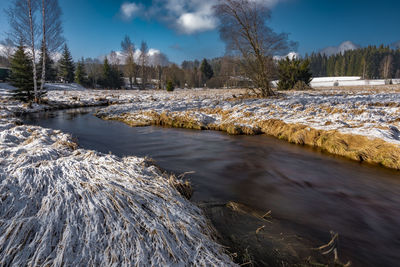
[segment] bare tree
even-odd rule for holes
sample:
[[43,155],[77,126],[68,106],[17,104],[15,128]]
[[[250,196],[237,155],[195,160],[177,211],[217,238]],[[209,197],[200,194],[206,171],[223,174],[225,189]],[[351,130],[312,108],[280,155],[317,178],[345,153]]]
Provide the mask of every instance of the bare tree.
[[109,57],[110,64],[114,66],[118,66],[120,63],[120,59],[118,58],[118,54],[114,51],[112,50]]
[[287,53],[294,43],[289,43],[288,39],[288,35],[283,33],[279,34],[275,33],[271,28],[266,25],[266,21],[270,19],[271,13],[267,6],[260,1],[246,0],[220,0],[215,7],[216,14],[220,21],[220,25],[219,29],[221,38],[226,44],[227,51],[235,55],[240,55],[242,59],[241,63],[244,74],[251,79],[254,85],[253,91],[263,97],[274,95],[271,83],[275,73],[275,64],[273,58],[276,55]]
[[45,82],[46,72],[46,51],[53,53],[59,50],[64,43],[64,39],[62,35],[63,32],[61,20],[61,15],[62,13],[59,5],[58,0],[41,0],[42,29],[42,63],[42,68],[41,78],[40,91],[43,91],[44,86]]
[[84,62],[85,62],[85,66],[88,76],[89,80],[91,84],[92,88],[96,88],[99,81],[101,77],[102,73],[102,65],[99,59],[86,58]]
[[33,70],[34,94],[35,102],[38,102],[37,81],[36,58],[36,45],[35,41],[38,35],[38,26],[35,15],[39,7],[38,0],[13,0],[9,9],[6,10],[8,17],[11,30],[10,35],[11,40],[16,44],[21,44],[24,46],[29,48],[31,54]]
[[[136,82],[136,78],[135,74],[136,70],[136,65],[134,59],[135,50],[135,46],[133,42],[131,40],[129,36],[125,36],[124,40],[121,43],[122,52],[123,52],[125,59],[125,72],[128,77],[130,85],[130,89],[134,88],[133,87],[133,82],[137,83]],[[132,79],[135,78],[134,80]]]
[[389,54],[390,55],[385,56],[381,63],[381,65],[382,75],[384,79],[388,79],[390,78],[393,66],[393,56]]
[[147,73],[146,68],[148,64],[148,58],[149,60],[148,51],[148,47],[146,42],[142,41],[140,51],[139,61],[140,65],[141,77],[141,85],[143,90],[144,90],[146,85],[147,79]]
[[167,56],[165,54],[161,53],[157,53],[153,55],[152,60],[152,66],[155,68],[156,72],[157,85],[158,89],[162,89],[162,85],[163,69],[164,67],[169,65],[170,63]]

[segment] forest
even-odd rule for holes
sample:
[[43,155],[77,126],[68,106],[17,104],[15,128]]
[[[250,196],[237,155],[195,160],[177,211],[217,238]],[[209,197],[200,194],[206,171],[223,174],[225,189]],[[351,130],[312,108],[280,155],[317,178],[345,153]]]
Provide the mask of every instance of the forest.
[[341,53],[329,56],[319,53],[314,53],[309,56],[304,57],[310,61],[310,66],[313,77],[351,76],[359,76],[365,79],[383,79],[400,78],[400,49],[393,49],[388,46],[380,45],[379,47],[375,46],[370,46],[353,50],[349,50],[341,54]]

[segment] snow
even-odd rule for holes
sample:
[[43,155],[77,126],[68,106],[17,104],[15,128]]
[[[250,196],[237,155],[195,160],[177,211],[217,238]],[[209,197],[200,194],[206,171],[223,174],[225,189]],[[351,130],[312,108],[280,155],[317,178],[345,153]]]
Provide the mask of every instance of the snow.
[[[142,158],[134,157],[121,158],[78,148],[69,135],[58,131],[35,126],[18,125],[15,112],[34,112],[58,106],[90,105],[101,104],[101,100],[97,100],[98,96],[120,103],[128,103],[132,96],[130,93],[93,91],[85,90],[56,90],[48,92],[48,100],[52,105],[34,105],[30,107],[10,99],[7,94],[0,95],[0,255],[2,265],[11,266],[134,266],[185,266],[194,265],[209,266],[213,265],[233,266],[232,261],[212,238],[212,230],[200,209],[181,196],[170,183],[165,174]],[[5,85],[0,85],[0,91],[8,91]],[[140,99],[151,101],[148,95]]]
[[[158,114],[167,113],[173,116],[188,116],[202,125],[215,125],[232,124],[256,128],[258,123],[265,120],[276,119],[281,120],[286,123],[300,123],[316,129],[327,130],[338,130],[339,132],[366,136],[372,138],[380,138],[387,142],[400,145],[400,141],[393,137],[392,128],[400,129],[400,88],[396,85],[377,89],[372,88],[366,89],[331,89],[307,91],[281,92],[282,94],[279,98],[259,99],[237,99],[232,96],[238,96],[245,91],[235,90],[180,90],[170,93],[157,91],[137,92],[132,92],[132,102],[120,105],[109,106],[99,111],[98,116],[110,119],[126,119],[145,122],[149,120],[149,112],[154,112]],[[222,110],[224,114],[220,114],[217,110]]]
[[45,85],[45,89],[48,90],[84,90],[86,89],[82,86],[78,84],[74,83],[70,84],[58,83],[49,83]]
[[[360,77],[356,76],[340,76],[336,77],[319,77],[313,78],[310,84],[311,86],[315,88],[324,87],[334,87],[337,82],[337,86],[341,87],[354,86],[374,86],[385,85],[385,79],[368,80],[364,80]],[[391,79],[393,84],[400,84],[400,79]],[[279,81],[273,81],[273,85],[276,86],[278,82]]]

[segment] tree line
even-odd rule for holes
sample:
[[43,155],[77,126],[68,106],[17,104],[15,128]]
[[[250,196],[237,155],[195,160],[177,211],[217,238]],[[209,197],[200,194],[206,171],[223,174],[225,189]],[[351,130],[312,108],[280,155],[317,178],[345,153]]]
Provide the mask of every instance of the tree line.
[[310,60],[310,67],[314,77],[339,76],[359,76],[365,79],[383,79],[400,78],[400,49],[392,49],[388,46],[380,45],[382,46],[370,46],[353,50],[349,50],[345,52],[329,56],[319,53],[314,53],[309,56],[305,57]]
[[[162,53],[150,53],[147,43],[143,41],[137,47],[127,35],[121,42],[120,52],[113,51],[103,58],[82,58],[75,63],[62,35],[62,28],[59,19],[60,12],[57,0],[13,0],[8,12],[12,33],[5,43],[18,44],[18,50],[8,58],[13,73],[11,78],[16,80],[19,72],[21,76],[19,83],[25,79],[28,84],[32,84],[35,100],[39,97],[45,82],[60,81],[68,83],[75,82],[89,88],[119,89],[123,88],[136,89],[170,89],[176,87],[187,88],[207,87],[211,88],[232,87],[248,88],[257,95],[264,97],[274,95],[271,81],[279,79],[278,88],[283,90],[295,88],[308,88],[312,76],[361,76],[366,79],[383,78],[387,79],[400,77],[400,50],[393,50],[386,46],[372,46],[330,56],[318,53],[314,53],[304,59],[286,59],[278,61],[275,56],[285,54],[297,45],[289,40],[287,33],[276,33],[268,25],[271,15],[270,9],[264,4],[257,1],[241,0],[220,0],[213,9],[220,22],[219,31],[221,39],[226,45],[226,55],[220,58],[184,61],[180,65],[170,62],[167,56]],[[52,55],[62,49],[61,59],[57,62],[53,61]],[[27,77],[22,68],[32,75],[32,79]],[[39,50],[39,59],[36,59],[35,50]],[[37,39],[41,40],[41,45],[38,47]],[[0,58],[0,62],[5,62],[4,58]]]

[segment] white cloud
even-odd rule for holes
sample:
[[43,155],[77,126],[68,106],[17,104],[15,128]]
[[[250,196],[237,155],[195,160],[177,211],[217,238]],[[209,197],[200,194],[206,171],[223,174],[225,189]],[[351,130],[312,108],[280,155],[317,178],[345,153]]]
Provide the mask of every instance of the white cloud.
[[177,24],[183,33],[192,34],[192,33],[204,31],[211,30],[215,29],[216,25],[216,21],[214,17],[201,14],[197,13],[186,13],[181,15],[177,21]]
[[322,51],[321,49],[321,53],[326,55],[329,56],[341,53],[343,54],[345,52],[349,50],[354,50],[360,48],[360,46],[350,41],[346,41],[337,46],[333,46],[325,48]]
[[136,17],[142,9],[142,6],[138,4],[126,2],[122,4],[120,8],[120,13],[123,19],[128,20],[132,19],[135,15]]
[[[17,47],[6,46],[2,44],[0,44],[0,55],[6,57],[7,57],[10,52],[10,55],[14,54],[17,49]],[[60,52],[53,52],[55,53],[50,53],[50,56],[52,60],[56,62],[61,59],[62,55]],[[36,60],[39,60],[40,56],[40,50],[37,49],[35,52]],[[31,53],[30,49],[26,48],[25,51],[26,53],[31,54]]]
[[[123,64],[124,63],[126,59],[126,55],[121,51],[114,51],[115,53],[115,58],[113,58],[112,53],[106,55],[108,59],[111,63]],[[149,58],[149,62],[152,62],[155,56],[161,54],[161,51],[157,49],[151,48],[150,47],[147,54]],[[139,62],[140,53],[141,53],[139,49],[136,49],[134,54],[134,58],[135,62]],[[106,56],[101,56],[100,55],[99,60],[103,61],[105,57]],[[115,60],[117,62],[112,62]]]
[[291,60],[300,58],[300,57],[299,53],[295,52],[291,52],[286,55],[284,56],[274,56],[275,61],[276,60],[280,60],[288,58],[287,57]]
[[[218,21],[215,17],[213,7],[218,1],[216,0],[153,0],[152,5],[146,8],[140,5],[133,3],[124,3],[121,7],[121,12],[125,18],[130,19],[135,15],[140,13],[141,16],[146,17],[150,19],[155,18],[165,23],[179,32],[185,34],[192,34],[215,29],[218,25]],[[249,0],[254,1],[261,5],[272,6],[283,0]]]

